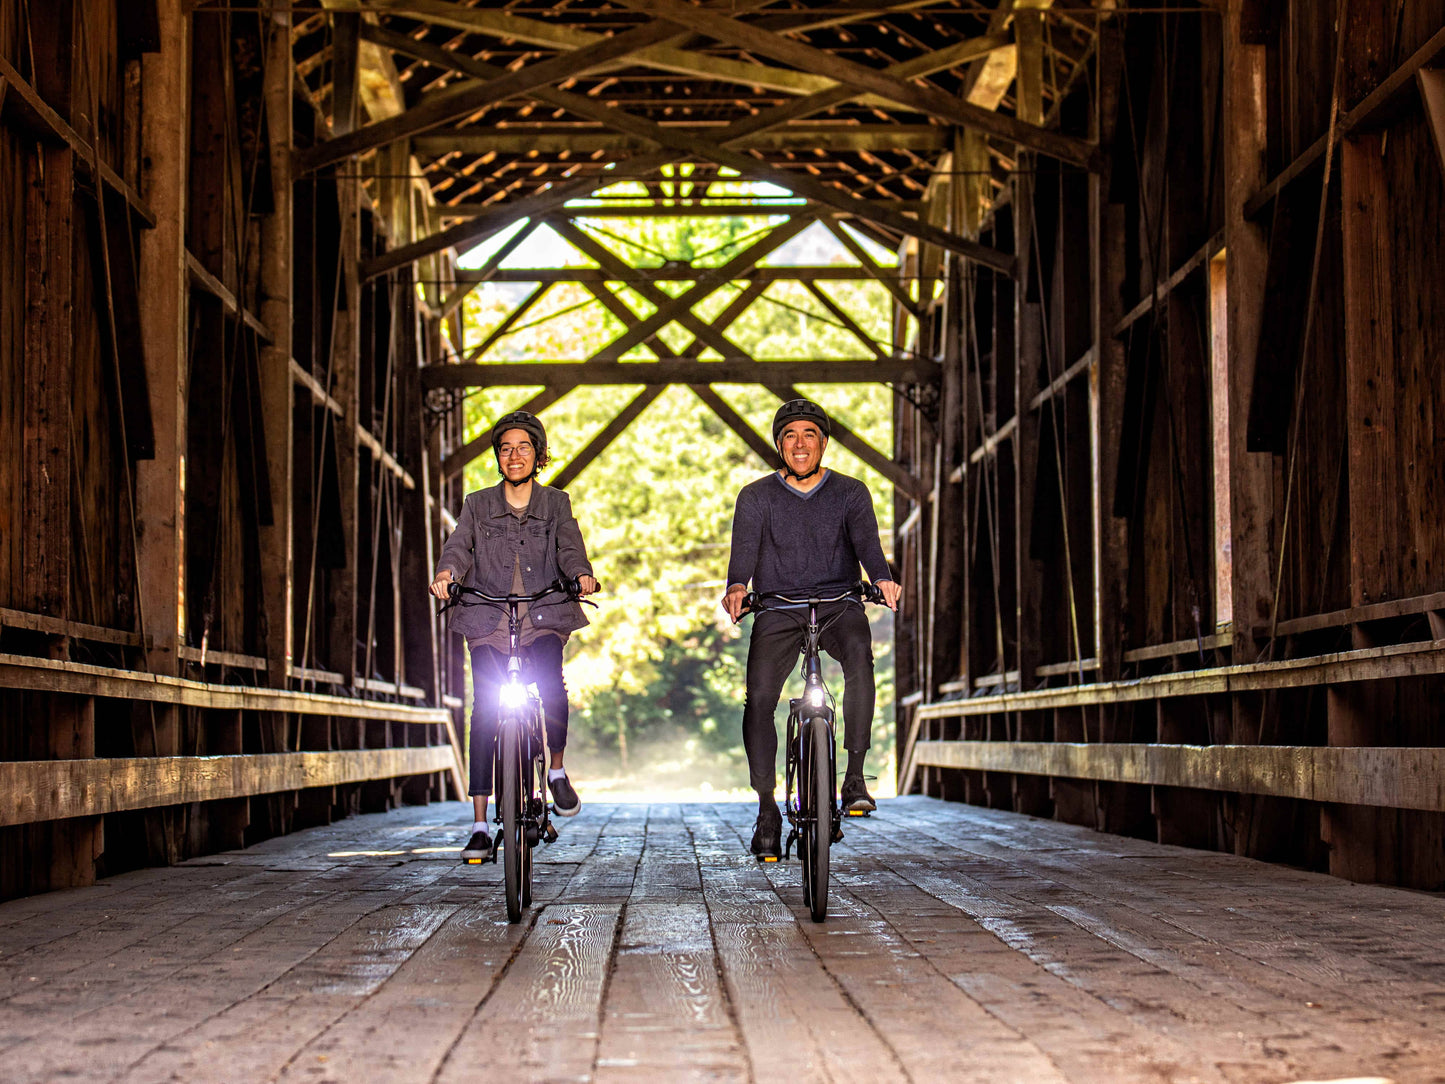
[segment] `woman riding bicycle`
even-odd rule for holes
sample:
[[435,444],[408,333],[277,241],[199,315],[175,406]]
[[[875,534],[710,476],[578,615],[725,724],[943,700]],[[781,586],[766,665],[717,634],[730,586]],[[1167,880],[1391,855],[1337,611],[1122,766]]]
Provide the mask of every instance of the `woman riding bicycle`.
[[[520,410],[503,416],[493,427],[491,440],[501,478],[498,485],[466,495],[457,527],[443,546],[430,592],[441,600],[449,599],[448,585],[456,581],[495,595],[535,593],[560,580],[576,580],[582,596],[598,590],[568,494],[536,482],[536,475],[548,462],[547,438],[540,419]],[[493,786],[493,751],[498,719],[498,690],[506,679],[509,644],[507,623],[496,606],[461,606],[452,609],[448,628],[465,636],[471,655],[474,689],[471,731],[469,792],[475,805],[472,833],[461,857],[486,858],[492,853],[486,813]],[[568,704],[563,672],[563,647],[570,633],[589,624],[579,604],[560,590],[555,597],[525,608],[521,632],[525,680],[536,685],[542,700],[551,759],[548,781],[557,815],[574,816],[581,804],[563,766],[568,723]]]

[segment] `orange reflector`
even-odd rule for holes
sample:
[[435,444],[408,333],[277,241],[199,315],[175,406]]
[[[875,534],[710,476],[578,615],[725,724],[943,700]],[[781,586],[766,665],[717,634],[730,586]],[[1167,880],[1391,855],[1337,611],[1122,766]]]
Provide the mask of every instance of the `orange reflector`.
[[468,864],[481,864],[483,860],[475,858],[470,858],[466,860]]
[[759,859],[763,862],[770,863],[778,862],[779,858],[776,856],[763,856]]
[[865,817],[869,815],[869,811],[859,810],[847,810],[847,816],[852,817]]

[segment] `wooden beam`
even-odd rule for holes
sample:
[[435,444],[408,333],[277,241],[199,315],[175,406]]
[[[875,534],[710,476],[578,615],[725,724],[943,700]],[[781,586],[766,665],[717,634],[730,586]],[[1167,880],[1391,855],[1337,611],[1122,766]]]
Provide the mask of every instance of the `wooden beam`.
[[936,88],[906,82],[880,71],[749,24],[725,14],[704,10],[677,0],[619,0],[625,6],[672,21],[677,25],[804,70],[823,73],[840,83],[872,92],[895,103],[964,127],[969,127],[1089,169],[1097,168],[1098,148],[1089,142],[1068,137],[960,100]]
[[881,345],[864,331],[848,313],[820,289],[816,283],[810,281],[804,285],[817,299],[860,343],[880,360],[886,360],[890,355]]
[[[43,140],[66,144],[76,154],[77,168],[88,174],[97,158],[94,148],[77,134],[57,111],[51,108],[34,88],[24,79],[4,55],[0,55],[0,84],[10,88],[3,98],[4,116],[19,122]],[[154,228],[157,223],[156,216],[136,191],[108,165],[102,154],[99,166],[101,182],[123,198],[130,209],[148,227]]]
[[[603,39],[597,34],[571,27],[560,21],[530,19],[501,10],[478,7],[467,8],[447,0],[346,0],[346,5],[361,10],[419,18],[430,23],[556,50],[576,51],[593,46]],[[832,80],[805,70],[792,70],[681,49],[662,43],[671,38],[688,38],[675,27],[659,43],[631,51],[629,64],[690,76],[799,95],[809,94],[832,85]],[[756,3],[728,4],[728,10],[747,10],[761,5]]]
[[1445,170],[1445,70],[1421,68],[1416,72],[1422,100],[1425,106],[1441,167]]
[[1445,811],[1445,748],[1219,745],[1207,746],[1129,743],[1062,743],[1019,741],[919,741],[912,758],[918,765],[1251,794],[1360,806]]
[[[887,480],[916,500],[923,500],[927,494],[922,481],[891,458],[878,451],[836,417],[830,417],[831,438],[883,475]],[[788,385],[771,385],[769,389],[775,396],[784,401],[806,397],[796,386]],[[811,376],[805,378],[808,382],[817,383],[828,382],[820,377]]]
[[[156,227],[139,236],[138,275],[146,302],[137,308],[144,345],[142,356],[152,397],[152,418],[155,456],[136,463],[137,606],[147,634],[146,670],[171,675],[179,673],[178,649],[184,638],[179,627],[180,585],[184,572],[185,497],[179,468],[187,453],[189,299],[186,200],[190,158],[188,109],[191,98],[188,65],[151,53],[140,59],[141,91],[148,119],[140,131],[141,152],[148,164],[148,196],[158,215]],[[190,55],[190,17],[178,0],[167,0],[158,10],[163,31],[182,55]]]
[[[463,471],[470,462],[491,449],[491,430],[487,427],[483,432],[446,456],[441,467],[443,478],[448,481]],[[544,389],[515,409],[536,414],[540,413],[570,391],[574,385],[555,385]]]
[[[586,206],[570,206],[554,213],[552,217],[566,217],[573,220],[600,218],[715,217],[776,217],[808,213],[821,217],[840,213],[831,208],[810,204],[795,198],[788,202],[725,202],[717,200],[709,202],[693,199],[670,201],[664,204],[642,204],[621,200],[604,201],[599,196],[596,202]],[[468,218],[493,210],[493,205],[464,202],[439,206],[442,217]],[[888,201],[893,209],[916,214],[919,206],[917,201]]]
[[[551,283],[562,282],[585,283],[620,282],[630,285],[668,281],[696,281],[707,269],[684,264],[673,264],[668,266],[610,271],[600,268],[506,268],[498,270],[488,281],[502,283]],[[899,290],[903,289],[897,278],[890,278],[888,268],[834,264],[830,265],[793,265],[750,268],[738,278],[764,283],[784,281],[853,281],[889,279]]]
[[451,746],[422,746],[402,748],[216,756],[91,759],[0,762],[0,827],[281,792],[448,771],[456,766]]
[[632,384],[654,386],[677,383],[755,383],[778,385],[800,381],[822,383],[930,383],[937,380],[937,364],[923,360],[894,360],[889,362],[817,359],[805,361],[756,359],[745,357],[713,361],[667,360],[654,362],[548,361],[429,366],[421,371],[425,388],[452,388],[570,384],[621,385]]
[[461,306],[466,297],[479,285],[491,280],[504,260],[520,247],[535,230],[539,221],[533,218],[495,251],[482,267],[474,272],[458,269],[457,273],[458,287],[442,302],[438,316],[444,322]]
[[[1416,78],[1416,73],[1431,63],[1445,48],[1445,27],[1438,31],[1403,64],[1387,77],[1355,107],[1339,117],[1335,127],[1335,139],[1342,139],[1356,129],[1369,124],[1383,107],[1387,105]],[[1246,218],[1255,218],[1281,190],[1308,170],[1324,156],[1328,135],[1322,135],[1278,175],[1245,202],[1244,213]]]
[[608,38],[601,38],[582,48],[497,75],[481,83],[443,92],[397,115],[322,142],[297,155],[295,172],[298,176],[343,159],[403,139],[410,138],[448,122],[465,118],[491,105],[542,86],[561,81],[676,34],[676,30],[665,23],[654,22]]
[[293,420],[295,396],[292,373],[293,278],[294,233],[291,164],[294,142],[295,75],[291,44],[290,11],[274,13],[263,25],[264,73],[262,88],[266,124],[264,140],[273,197],[271,212],[260,219],[259,252],[262,321],[272,329],[273,340],[260,349],[261,415],[269,420],[265,430],[265,455],[271,483],[270,508],[264,510],[260,532],[261,609],[268,629],[264,652],[270,661],[268,680],[275,689],[286,686],[293,654],[294,618],[293,503]]
[[484,340],[466,356],[465,362],[469,364],[477,362],[495,342],[511,331],[515,324],[532,308],[536,305],[550,288],[552,283],[543,282],[538,284],[504,319]]
[[[567,219],[548,220],[552,228],[586,255],[592,258],[607,272],[616,273],[632,280],[632,289],[658,309],[671,305],[674,299],[647,279],[646,272],[629,266],[620,257]],[[725,337],[722,328],[709,325],[688,308],[679,313],[677,322],[691,332],[699,343],[704,343],[725,357],[744,353],[742,349]],[[621,319],[626,326],[632,327],[641,320],[605,286],[591,291]],[[650,337],[648,343],[658,342],[654,337]],[[621,308],[613,307],[612,300]]]
[[836,237],[859,262],[864,273],[885,287],[904,310],[917,316],[921,313],[921,305],[915,302],[906,288],[896,277],[896,269],[890,269],[880,266],[858,241],[836,223],[823,218],[822,223],[826,229]]
[[[413,141],[413,151],[421,158],[435,158],[454,153],[475,154],[544,155],[637,154],[653,150],[653,144],[647,140],[603,130],[551,126],[534,128],[467,127],[447,131],[445,135],[420,137]],[[837,152],[888,151],[940,152],[952,144],[948,128],[938,125],[857,125],[835,124],[790,127],[743,136],[730,144],[734,149],[763,151],[820,150]],[[678,123],[663,124],[664,128],[685,127],[704,132],[713,126]]]
[[215,684],[138,671],[10,654],[0,654],[0,688],[101,697],[201,709],[228,709],[379,720],[411,725],[436,725],[451,717],[449,712],[440,708],[412,707],[340,696],[235,685]]
[[19,459],[19,516],[13,527],[20,539],[18,577],[11,585],[23,608],[63,618],[71,617],[73,485],[75,475],[72,401],[75,394],[74,336],[74,152],[66,145],[43,144],[25,165],[23,224],[22,261],[11,281],[23,286],[23,295],[8,302],[23,313],[18,354],[25,393],[16,411],[21,420],[16,433],[24,439],[9,453]]
[[7,628],[21,629],[80,640],[115,644],[135,648],[141,647],[143,642],[139,633],[71,621],[42,614],[38,614],[7,608],[0,608],[0,630]]
[[801,216],[779,225],[718,268],[699,269],[693,286],[657,309],[593,355],[592,360],[615,361],[629,350],[686,313],[726,282],[741,277],[760,260],[782,246],[810,225],[812,219]]
[[[745,154],[728,149],[727,143],[782,121],[783,115],[777,110],[745,118],[716,133],[716,140],[703,139],[688,131],[665,129],[651,121],[609,108],[590,97],[553,90],[537,91],[538,99],[683,154],[665,152],[629,161],[629,170],[643,174],[681,157],[695,155],[735,170],[743,177],[770,181],[809,199],[923,239],[1007,273],[1012,274],[1013,258],[946,231],[914,220],[890,208],[858,200],[826,184],[781,168],[770,167]],[[563,184],[554,189],[516,202],[508,212],[500,207],[494,216],[482,216],[364,264],[364,272],[368,277],[450,246],[476,241],[521,216],[555,209],[585,189],[595,190],[607,181],[591,178]],[[490,77],[496,70],[463,55],[413,41],[406,36],[363,28],[364,33],[405,53],[479,77]],[[853,96],[844,90],[843,99]]]
[[333,12],[332,17],[332,40],[331,44],[332,72],[332,132],[334,136],[348,135],[356,129],[359,117],[360,93],[360,14],[352,12]]
[[688,387],[771,469],[783,469],[783,463],[775,448],[721,397],[713,388],[705,384],[693,384]]
[[1237,664],[1126,680],[1099,682],[1064,688],[1044,689],[923,705],[919,710],[926,718],[957,718],[995,713],[1073,708],[1171,698],[1329,685],[1363,681],[1387,680],[1445,673],[1445,640],[1333,653],[1275,662]]
[[590,441],[574,458],[552,475],[548,483],[552,488],[565,489],[620,436],[623,431],[654,401],[667,389],[662,386],[648,386],[640,393]]

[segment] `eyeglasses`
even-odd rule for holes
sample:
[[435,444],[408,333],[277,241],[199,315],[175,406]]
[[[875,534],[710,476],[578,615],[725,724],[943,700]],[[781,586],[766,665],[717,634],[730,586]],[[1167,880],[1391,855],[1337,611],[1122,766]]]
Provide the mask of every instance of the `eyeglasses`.
[[522,442],[514,445],[510,444],[501,444],[498,450],[500,456],[507,457],[525,457],[534,451],[533,445],[529,442]]

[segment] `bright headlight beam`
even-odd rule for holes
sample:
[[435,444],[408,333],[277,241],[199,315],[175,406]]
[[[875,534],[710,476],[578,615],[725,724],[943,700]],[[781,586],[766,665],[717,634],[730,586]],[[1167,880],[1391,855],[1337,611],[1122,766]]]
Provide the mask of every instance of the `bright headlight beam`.
[[499,700],[502,707],[515,708],[525,705],[527,698],[526,688],[519,683],[509,682],[500,686],[499,695]]
[[814,687],[808,691],[808,699],[810,704],[815,707],[823,707],[825,700],[825,695],[824,690],[820,687]]

